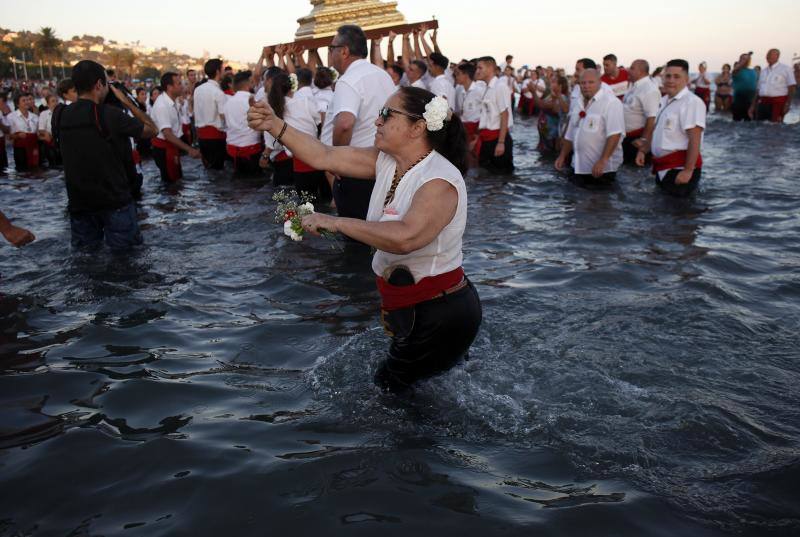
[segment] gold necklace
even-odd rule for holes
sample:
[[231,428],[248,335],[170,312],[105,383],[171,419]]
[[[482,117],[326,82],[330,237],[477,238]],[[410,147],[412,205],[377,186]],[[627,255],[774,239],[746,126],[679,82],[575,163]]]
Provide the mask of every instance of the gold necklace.
[[421,162],[431,154],[433,150],[431,149],[410,166],[400,175],[396,169],[391,186],[385,198],[384,207],[385,207],[393,200],[395,192],[400,182],[411,169]]

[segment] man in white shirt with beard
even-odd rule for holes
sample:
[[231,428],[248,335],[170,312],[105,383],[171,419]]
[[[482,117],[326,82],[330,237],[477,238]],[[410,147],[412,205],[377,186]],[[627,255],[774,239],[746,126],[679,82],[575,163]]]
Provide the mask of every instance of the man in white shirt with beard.
[[659,86],[649,77],[649,65],[647,61],[639,59],[633,62],[628,70],[628,75],[632,85],[625,95],[623,101],[626,134],[623,143],[623,150],[624,162],[633,163],[639,150],[647,140],[651,139],[661,98]]
[[[354,25],[340,26],[329,47],[333,66],[340,74],[336,84],[333,103],[326,116],[320,141],[328,145],[363,147],[373,147],[376,130],[375,122],[379,112],[395,89],[392,79],[386,71],[372,64],[366,59],[368,54],[367,39],[362,29]],[[335,177],[332,186],[333,196],[339,216],[365,219],[368,211],[374,180],[343,177]]]
[[571,178],[578,186],[589,188],[607,188],[612,185],[618,168],[622,161],[621,139],[625,131],[623,105],[611,92],[601,90],[600,72],[591,68],[583,71],[580,80],[582,99],[575,105],[570,113],[569,123],[561,150],[555,164],[556,169],[560,171],[564,168],[570,153],[574,152],[572,161],[574,172]]

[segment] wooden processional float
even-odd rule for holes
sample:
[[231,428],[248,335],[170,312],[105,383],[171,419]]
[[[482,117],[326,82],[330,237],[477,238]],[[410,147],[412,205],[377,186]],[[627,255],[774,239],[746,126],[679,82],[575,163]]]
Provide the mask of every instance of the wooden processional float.
[[398,35],[407,34],[423,26],[433,30],[438,28],[438,21],[434,19],[411,24],[406,22],[405,18],[397,9],[397,2],[384,2],[380,0],[310,0],[313,8],[310,14],[298,19],[299,27],[292,42],[280,43],[264,47],[273,51],[280,46],[296,46],[305,50],[310,50],[329,47],[339,25],[356,24],[363,29],[368,39],[376,39],[388,36],[392,32]]

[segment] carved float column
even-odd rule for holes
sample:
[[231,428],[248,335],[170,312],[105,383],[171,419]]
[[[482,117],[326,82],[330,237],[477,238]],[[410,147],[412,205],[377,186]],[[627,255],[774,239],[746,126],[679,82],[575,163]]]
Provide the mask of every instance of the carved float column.
[[313,8],[310,14],[298,20],[299,28],[295,36],[297,40],[325,37],[334,35],[338,27],[344,24],[357,24],[364,30],[405,24],[405,18],[397,9],[397,3],[392,1],[388,2],[383,2],[379,0],[310,0]]

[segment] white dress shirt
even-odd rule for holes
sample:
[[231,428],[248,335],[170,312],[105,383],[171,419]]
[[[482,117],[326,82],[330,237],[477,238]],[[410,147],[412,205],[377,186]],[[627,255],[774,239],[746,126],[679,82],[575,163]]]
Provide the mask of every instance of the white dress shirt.
[[[299,90],[291,97],[287,97],[285,101],[284,114],[284,119],[288,125],[303,133],[307,134],[315,138],[317,137],[318,127],[321,121],[321,115],[318,109],[317,103],[313,96],[309,88],[302,88],[310,91],[306,92]],[[287,154],[291,155],[291,153],[287,148]]]
[[51,135],[52,135],[52,111],[48,108],[42,112],[39,116],[38,121],[38,131],[45,131]]
[[487,85],[482,81],[473,81],[467,91],[464,87],[459,85],[456,92],[456,112],[459,116],[462,122],[480,122],[483,96]]
[[246,147],[258,144],[261,138],[258,132],[249,127],[247,121],[247,112],[250,107],[250,99],[252,96],[248,91],[237,91],[234,95],[229,98],[222,111],[226,119],[226,144],[238,147]]
[[391,78],[387,72],[364,59],[359,59],[351,64],[343,74],[338,78],[331,110],[326,115],[321,139],[327,146],[332,144],[335,117],[340,113],[348,112],[354,115],[356,119],[349,145],[355,147],[373,147],[376,130],[375,121],[379,112],[389,97],[394,93],[395,88]]
[[435,76],[430,86],[430,91],[436,95],[446,98],[452,111],[455,106],[455,89],[452,83],[445,74]]
[[[696,127],[701,127],[704,132],[706,125],[706,107],[703,101],[686,87],[673,98],[666,96],[662,97],[653,136],[651,151],[655,157],[661,157],[677,151],[687,150],[689,145],[689,137],[686,131]],[[658,172],[662,179],[668,170]],[[701,134],[701,148],[703,137]]]
[[653,118],[657,116],[658,111],[661,99],[661,94],[657,85],[649,76],[645,76],[634,83],[626,94],[623,101],[625,124],[626,132],[631,132],[644,128],[648,118]]
[[227,97],[221,89],[218,82],[214,80],[209,80],[194,89],[194,108],[195,124],[197,128],[208,126],[212,126],[220,130],[224,130],[225,126],[220,114],[224,114],[223,110],[227,100]]
[[11,134],[20,133],[37,133],[38,129],[38,115],[31,111],[29,111],[26,119],[19,110],[16,110],[6,117]]
[[497,77],[493,77],[484,90],[482,98],[479,129],[500,130],[502,112],[508,111],[508,130],[510,131],[513,124],[513,114],[511,108],[511,96],[510,91],[507,85],[500,82]]
[[180,137],[182,133],[181,127],[181,123],[176,103],[172,100],[166,92],[162,92],[159,96],[152,107],[151,116],[159,131],[157,138],[164,140],[166,139],[162,131],[163,129],[170,128],[175,136]]
[[414,87],[422,89],[428,90],[428,86],[422,78],[421,78],[410,84],[411,87]]
[[[591,174],[593,166],[600,160],[608,138],[614,135],[619,134],[624,136],[625,128],[623,106],[619,99],[611,92],[600,89],[594,97],[586,105],[583,97],[576,105],[574,109],[570,114],[569,125],[565,134],[565,139],[573,143],[573,167],[576,174]],[[621,146],[622,136],[603,170],[603,173],[616,172],[623,159]],[[580,117],[581,112],[585,112],[585,117]]]
[[761,70],[758,83],[758,93],[760,97],[779,97],[788,95],[788,87],[797,84],[793,71],[787,64],[777,63]]
[[334,95],[333,89],[329,85],[329,87],[323,89],[319,89],[315,87],[314,96],[317,102],[318,110],[322,113],[327,113],[327,112],[332,104]]
[[[569,113],[571,114],[574,106],[578,104],[583,102],[583,97],[579,83],[575,83],[571,92],[570,97],[570,106]],[[601,81],[601,90],[615,97],[615,95],[610,86],[604,82]]]

